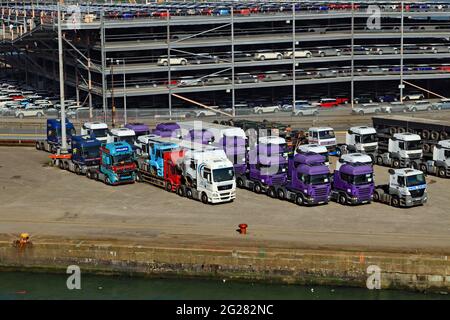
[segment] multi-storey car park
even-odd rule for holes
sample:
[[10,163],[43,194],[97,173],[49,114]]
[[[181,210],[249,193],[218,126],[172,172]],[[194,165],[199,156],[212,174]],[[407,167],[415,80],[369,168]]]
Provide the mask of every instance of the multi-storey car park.
[[[295,100],[310,100],[343,96],[347,98],[370,94],[374,100],[389,96],[402,96],[411,91],[418,91],[409,83],[444,95],[450,73],[450,4],[437,2],[383,2],[356,2],[352,5],[349,1],[318,2],[302,1],[214,1],[210,2],[182,1],[144,4],[80,4],[79,11],[69,5],[62,8],[65,84],[67,89],[84,97],[91,95],[94,106],[110,109],[112,105],[121,106],[126,100],[129,106],[169,108],[186,105],[185,97],[205,105],[223,107],[233,111],[232,105],[258,105],[288,104]],[[2,3],[2,65],[22,71],[26,80],[42,87],[48,87],[49,80],[56,88],[58,77],[57,32],[57,7],[53,1],[20,1],[13,3]],[[407,85],[402,94],[399,88],[401,82]]]

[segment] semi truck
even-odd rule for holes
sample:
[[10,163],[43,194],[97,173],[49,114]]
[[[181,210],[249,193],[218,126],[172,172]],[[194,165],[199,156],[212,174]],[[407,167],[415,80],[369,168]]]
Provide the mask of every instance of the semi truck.
[[433,149],[440,141],[450,139],[450,122],[446,121],[403,116],[374,116],[372,118],[373,126],[376,130],[379,143],[379,150],[386,150],[388,146],[388,141],[394,134],[408,132],[418,134],[422,140],[423,158],[430,161],[433,157]]
[[101,158],[100,153],[100,149],[102,142],[97,139],[93,136],[87,135],[82,135],[80,136],[73,136],[71,140],[71,147],[68,154],[62,154],[58,151],[58,155],[51,156],[54,160],[54,165],[58,165],[62,169],[74,172],[79,175],[83,174],[84,176],[88,170],[97,169],[100,163]]
[[107,143],[100,148],[100,158],[101,156],[100,165],[96,168],[91,168],[86,171],[86,176],[90,179],[102,181],[108,185],[115,185],[131,183],[135,183],[136,171],[136,166],[134,154],[132,146],[126,142],[122,141],[118,142]]
[[336,156],[340,157],[342,154],[353,153],[363,153],[369,155],[374,161],[374,155],[378,148],[377,134],[376,130],[372,127],[364,126],[356,126],[350,128],[346,133],[346,140],[345,144],[337,144],[336,151]]
[[81,130],[81,135],[86,135],[93,136],[98,140],[102,142],[107,142],[108,126],[106,123],[96,122],[87,122],[82,125]]
[[109,131],[107,137],[107,143],[120,142],[126,142],[133,147],[136,140],[136,135],[134,130],[128,128],[122,127],[124,128],[114,128]]
[[403,168],[401,169],[389,169],[389,184],[377,185],[374,192],[373,199],[374,201],[388,204],[394,207],[411,207],[425,204],[428,200],[427,191],[427,186],[425,176],[423,172],[415,169]]
[[434,146],[432,159],[428,160],[422,160],[418,168],[425,173],[432,174],[442,178],[450,178],[450,140],[443,140],[438,142],[438,144]]
[[390,166],[396,168],[404,168],[409,167],[418,168],[423,154],[421,139],[419,135],[408,132],[396,133],[388,140],[388,145],[387,150],[380,149],[373,155],[375,159],[376,164],[381,165]]
[[330,178],[330,172],[328,167],[325,163],[326,158],[318,154],[312,153],[300,153],[289,159],[287,178],[287,182],[282,185],[275,185],[268,188],[268,195],[273,198],[285,199],[293,202],[299,205],[312,205],[325,204],[329,202],[331,189]]
[[327,148],[325,146],[321,146],[317,144],[301,144],[296,147],[295,153],[294,151],[294,156],[297,154],[313,153],[318,154],[324,157],[325,157],[325,163],[328,167],[329,165],[329,156]]
[[288,160],[277,152],[273,153],[267,150],[268,146],[263,144],[249,151],[247,161],[247,170],[243,173],[236,175],[236,183],[239,188],[246,188],[258,193],[266,193],[270,187],[278,185],[285,185],[287,178]]
[[[51,153],[56,154],[58,149],[61,145],[62,140],[61,135],[61,123],[60,119],[47,119],[46,128],[46,140],[42,141],[40,140],[36,141],[36,145],[35,146],[37,150],[43,150]],[[70,146],[71,137],[75,135],[76,133],[75,129],[73,125],[70,121],[66,119],[66,141]]]
[[370,203],[372,200],[374,188],[373,173],[373,166],[357,162],[355,163],[345,163],[339,166],[339,168],[334,171],[332,183],[331,199],[343,205],[350,205]]
[[307,140],[308,144],[315,144],[326,147],[329,155],[336,155],[336,146],[337,146],[335,134],[334,129],[330,127],[313,127],[308,129],[308,136]]

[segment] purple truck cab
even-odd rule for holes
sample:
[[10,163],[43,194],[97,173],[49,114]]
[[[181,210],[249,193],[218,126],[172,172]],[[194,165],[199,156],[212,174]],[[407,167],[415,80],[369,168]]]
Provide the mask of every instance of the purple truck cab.
[[292,201],[300,205],[308,205],[325,204],[329,202],[331,189],[330,176],[330,172],[328,167],[325,163],[327,159],[321,155],[313,153],[296,154],[295,157],[289,159],[288,181],[283,185],[277,185],[269,188],[268,195],[275,198],[275,197]]
[[177,123],[171,122],[168,122],[164,123],[160,123],[152,130],[152,134],[158,135],[162,137],[166,137],[181,138],[181,131],[180,127]]
[[373,167],[370,165],[358,163],[352,164],[343,164],[339,169],[334,172],[332,187],[332,198],[343,205],[348,204],[357,204],[370,203],[372,200],[374,190]]
[[148,135],[150,132],[148,125],[141,123],[129,123],[125,125],[125,128],[131,129],[131,130],[135,131],[136,138],[137,137],[144,135]]
[[250,189],[257,193],[265,193],[271,187],[275,185],[283,185],[287,182],[288,161],[277,153],[268,155],[266,152],[262,152],[262,148],[255,148],[248,153],[247,163],[248,171],[244,174],[236,174],[236,183],[238,187]]

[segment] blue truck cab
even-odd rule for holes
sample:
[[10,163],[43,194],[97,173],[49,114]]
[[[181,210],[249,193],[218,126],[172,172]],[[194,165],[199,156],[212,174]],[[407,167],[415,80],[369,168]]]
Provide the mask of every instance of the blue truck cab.
[[71,142],[72,162],[80,166],[86,166],[90,167],[99,165],[101,159],[100,154],[101,141],[92,136],[86,135],[81,136],[73,136]]
[[166,142],[158,142],[150,142],[148,146],[149,148],[149,158],[145,161],[148,163],[150,171],[152,174],[162,178],[164,177],[164,152],[171,151],[178,148],[178,144],[174,143]]
[[[46,134],[46,141],[36,141],[36,149],[45,151],[53,153],[57,152],[58,147],[60,147],[62,142],[61,135],[62,128],[60,119],[47,119]],[[74,126],[71,122],[66,119],[66,136],[69,146],[71,139],[76,133]]]
[[87,170],[86,176],[91,179],[103,181],[106,184],[111,185],[115,185],[135,182],[136,174],[136,167],[135,158],[132,146],[126,142],[122,141],[118,142],[107,143],[100,148],[100,152],[101,160],[99,168],[94,170]]

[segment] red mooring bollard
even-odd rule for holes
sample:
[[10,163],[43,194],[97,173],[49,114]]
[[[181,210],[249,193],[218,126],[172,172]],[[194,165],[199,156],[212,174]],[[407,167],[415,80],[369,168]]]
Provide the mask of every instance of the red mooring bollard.
[[244,223],[245,224],[239,224],[239,230],[241,231],[238,231],[242,234],[246,234],[247,229],[248,225]]

